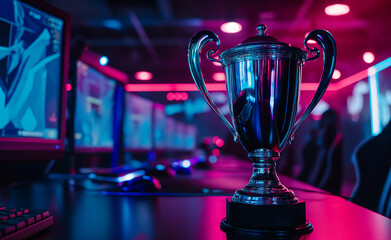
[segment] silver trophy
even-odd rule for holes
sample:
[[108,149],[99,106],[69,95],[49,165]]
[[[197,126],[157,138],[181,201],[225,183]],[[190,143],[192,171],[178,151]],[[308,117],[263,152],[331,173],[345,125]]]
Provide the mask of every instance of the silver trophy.
[[[196,34],[190,41],[188,51],[188,59],[191,73],[200,92],[207,103],[228,128],[234,137],[235,142],[239,141],[248,152],[248,156],[253,162],[253,173],[248,184],[235,192],[232,199],[227,200],[227,217],[221,222],[221,227],[225,232],[276,235],[304,234],[312,231],[312,225],[306,220],[304,201],[300,201],[295,194],[281,183],[276,173],[276,161],[280,156],[280,152],[292,141],[294,132],[310,113],[322,97],[329,83],[335,67],[336,55],[336,45],[333,36],[325,30],[314,30],[307,35],[304,42],[305,47],[309,50],[309,54],[303,50],[278,41],[276,38],[267,35],[265,25],[258,25],[258,35],[249,38],[233,48],[225,51],[219,55],[218,59],[212,57],[218,50],[220,46],[220,41],[216,34],[209,31],[202,31]],[[206,88],[200,66],[200,54],[203,47],[212,40],[217,46],[216,50],[209,50],[206,57],[211,61],[221,63],[226,75],[226,85],[232,125],[222,114],[211,98]],[[319,86],[313,98],[305,112],[296,120],[303,63],[319,58],[320,54],[319,49],[308,47],[307,43],[310,39],[314,40],[323,48],[324,66]]]

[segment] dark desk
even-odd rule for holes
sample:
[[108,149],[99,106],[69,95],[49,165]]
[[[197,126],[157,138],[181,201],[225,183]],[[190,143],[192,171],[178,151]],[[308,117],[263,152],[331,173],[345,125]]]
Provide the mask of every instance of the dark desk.
[[[151,197],[139,196],[116,196],[102,195],[100,191],[96,191],[74,188],[60,181],[54,181],[49,179],[41,182],[35,182],[22,187],[0,189],[0,202],[7,206],[49,209],[54,216],[54,225],[52,229],[39,235],[36,239],[124,239],[147,240],[157,239],[166,240],[176,239],[185,240],[195,239],[206,240],[213,240],[226,239],[225,235],[219,228],[220,221],[225,217],[225,202],[226,196],[194,196],[190,197],[168,196]],[[378,214],[338,197],[320,193],[307,192],[295,190],[298,197],[307,201],[307,217],[314,227],[314,231],[300,239],[356,239],[376,239],[387,240],[391,239],[391,220]],[[286,177],[280,177],[286,186],[314,190],[318,189]],[[242,181],[236,181],[232,189],[242,185]],[[216,182],[224,182],[223,176]]]

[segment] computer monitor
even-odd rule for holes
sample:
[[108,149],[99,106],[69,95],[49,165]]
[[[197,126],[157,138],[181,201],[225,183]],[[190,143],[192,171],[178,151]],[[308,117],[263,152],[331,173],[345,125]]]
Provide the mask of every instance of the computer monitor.
[[164,105],[163,105],[156,103],[153,106],[154,117],[153,118],[153,135],[154,149],[157,150],[165,150],[167,146],[167,139],[166,124],[167,118],[164,109]]
[[38,1],[16,0],[0,0],[0,7],[0,148],[0,159],[4,160],[23,159],[43,159],[62,158],[64,151],[65,125],[65,111],[66,107],[65,94],[65,88],[68,72],[70,32],[70,19],[69,15],[48,5]]
[[130,93],[126,93],[125,98],[125,106],[123,128],[123,137],[124,147],[125,151],[140,150],[144,151],[152,149],[152,110],[153,102],[147,99],[141,97],[137,95]]
[[167,144],[167,149],[172,150],[176,149],[177,148],[175,144],[176,134],[177,134],[176,129],[176,121],[174,118],[170,117],[168,117],[166,123]]
[[74,136],[75,152],[112,152],[114,147],[114,131],[115,107],[116,81],[100,72],[96,69],[82,61],[77,61],[76,101],[75,108],[74,131]]
[[181,122],[177,122],[175,128],[176,126],[174,138],[175,145],[175,149],[178,150],[185,150],[185,140],[186,128],[186,124],[185,124]]
[[195,150],[196,146],[196,143],[197,129],[195,125],[187,125],[186,130],[185,138],[184,142],[185,144],[184,148],[187,150],[192,151],[190,150]]

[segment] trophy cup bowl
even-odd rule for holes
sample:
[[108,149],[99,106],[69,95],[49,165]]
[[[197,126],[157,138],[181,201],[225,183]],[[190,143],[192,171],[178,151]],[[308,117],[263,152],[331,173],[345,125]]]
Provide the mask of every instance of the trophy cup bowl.
[[[295,194],[281,183],[276,173],[276,161],[279,157],[280,153],[293,138],[294,132],[310,113],[319,101],[326,90],[335,67],[336,55],[336,46],[335,41],[331,34],[324,30],[315,30],[309,33],[305,39],[304,44],[312,57],[304,50],[279,42],[276,38],[266,35],[266,25],[258,25],[258,35],[251,37],[235,47],[221,53],[218,59],[211,57],[219,50],[220,41],[215,33],[208,31],[202,31],[196,34],[189,43],[188,58],[191,73],[200,93],[211,108],[228,128],[234,137],[235,142],[239,141],[248,153],[249,158],[253,161],[253,173],[248,184],[242,188],[237,190],[231,199],[227,199],[227,216],[221,223],[221,229],[227,233],[261,235],[282,236],[294,234],[305,234],[312,231],[312,225],[306,220],[305,211],[305,202],[298,199]],[[212,40],[217,46],[216,50],[209,50],[206,55],[209,60],[221,63],[226,75],[226,87],[232,125],[221,113],[211,98],[206,88],[200,65],[200,54],[203,47]],[[314,40],[323,48],[324,66],[319,86],[312,100],[303,114],[296,120],[300,88],[302,68],[305,62],[317,59],[321,52],[316,48],[308,48],[307,43],[310,39]]]

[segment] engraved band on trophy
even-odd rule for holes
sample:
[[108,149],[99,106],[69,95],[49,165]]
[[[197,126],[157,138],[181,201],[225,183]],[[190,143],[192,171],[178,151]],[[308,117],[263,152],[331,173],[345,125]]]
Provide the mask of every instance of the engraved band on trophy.
[[[266,35],[266,25],[258,25],[258,35],[249,38],[233,48],[225,51],[219,55],[218,59],[211,57],[219,50],[220,41],[215,33],[208,31],[202,31],[196,34],[190,41],[188,51],[188,59],[191,73],[200,93],[211,108],[228,128],[234,137],[235,142],[239,141],[248,153],[249,158],[253,161],[253,173],[248,184],[235,192],[232,198],[227,200],[227,216],[221,223],[221,229],[227,233],[260,235],[283,236],[293,234],[305,234],[312,231],[312,225],[307,221],[305,211],[305,202],[298,199],[295,194],[281,183],[276,173],[276,160],[280,157],[280,153],[293,138],[293,134],[318,103],[326,90],[335,67],[336,57],[336,45],[333,36],[325,30],[315,30],[309,33],[305,39],[304,44],[311,54],[303,50],[278,41],[276,38]],[[221,63],[226,75],[226,85],[232,125],[223,115],[212,100],[206,88],[200,65],[202,48],[212,40],[218,47],[207,52],[207,59]],[[302,69],[305,62],[316,59],[321,55],[317,48],[308,48],[307,43],[310,39],[316,41],[323,49],[324,67],[319,86],[311,102],[303,114],[296,120]]]

